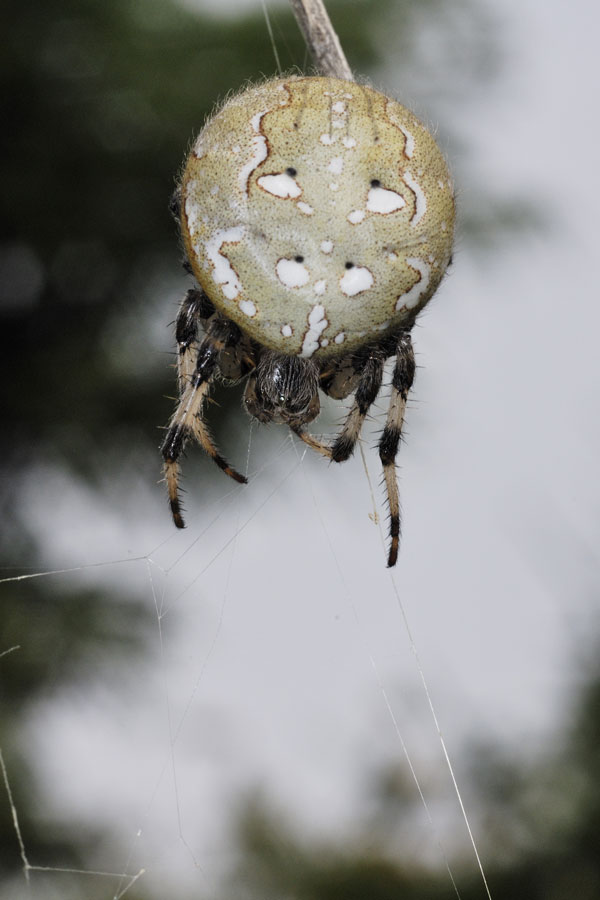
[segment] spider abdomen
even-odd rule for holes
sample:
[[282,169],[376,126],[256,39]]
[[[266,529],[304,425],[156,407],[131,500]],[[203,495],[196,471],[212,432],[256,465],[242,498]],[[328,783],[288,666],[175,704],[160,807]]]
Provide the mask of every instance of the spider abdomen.
[[320,77],[292,77],[265,82],[230,99],[204,127],[188,158],[181,186],[181,224],[186,250],[194,274],[216,309],[261,345],[290,356],[318,357],[344,354],[387,333],[408,327],[439,285],[451,255],[454,221],[453,189],[446,163],[430,132],[409,110],[372,88],[352,82]]

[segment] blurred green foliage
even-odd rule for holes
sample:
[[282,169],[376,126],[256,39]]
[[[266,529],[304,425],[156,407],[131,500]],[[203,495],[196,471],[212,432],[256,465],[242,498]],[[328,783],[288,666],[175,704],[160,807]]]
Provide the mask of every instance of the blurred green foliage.
[[[154,349],[149,336],[156,315],[166,330],[176,311],[175,301],[160,297],[161,286],[178,284],[182,295],[187,284],[168,204],[186,147],[218,99],[247,80],[274,71],[274,55],[262,15],[216,19],[161,0],[32,0],[26,4],[10,0],[3,3],[5,43],[1,60],[4,189],[0,198],[0,397],[2,405],[0,504],[6,524],[0,540],[5,576],[18,574],[20,565],[46,567],[21,509],[23,487],[46,479],[53,466],[99,486],[111,468],[117,481],[133,469],[155,485],[159,474],[159,428],[170,416],[174,381],[169,358]],[[1,658],[0,741],[19,803],[19,813],[31,858],[38,864],[86,865],[87,851],[99,838],[50,825],[35,799],[39,786],[23,760],[21,728],[33,708],[71,685],[109,676],[118,660],[131,668],[156,625],[152,614],[137,596],[75,586],[70,594],[54,586],[51,578],[2,585],[2,650],[18,644],[19,649]],[[273,16],[284,67],[305,60],[305,48],[288,11]],[[343,15],[339,30],[349,40],[356,63],[366,68],[376,56],[368,32]],[[20,864],[12,821],[5,809],[0,821],[0,873],[15,872]],[[350,6],[364,17],[366,3]]]
[[[0,497],[6,525],[0,538],[4,566],[43,565],[36,541],[19,511],[23,484],[42,477],[40,466],[47,463],[99,483],[108,469],[135,467],[153,484],[159,472],[157,427],[169,418],[174,381],[168,358],[149,348],[151,324],[156,316],[166,327],[176,308],[160,296],[160,286],[185,286],[174,227],[166,207],[186,146],[218,99],[253,77],[274,73],[274,55],[261,14],[220,19],[194,13],[166,0],[4,0],[4,45],[1,59],[4,189],[0,198],[0,346],[3,468]],[[154,619],[137,597],[97,588],[58,589],[50,579],[1,585],[2,648],[21,647],[0,659],[0,737],[30,858],[37,864],[89,867],[102,836],[49,822],[49,812],[38,808],[36,775],[24,763],[22,728],[33,708],[67,687],[133,666],[146,647]],[[453,896],[447,877],[421,871],[372,845],[372,831],[344,849],[308,843],[261,806],[250,804],[242,816],[237,842],[240,863],[226,897],[286,897],[301,900],[435,898]],[[598,769],[599,686],[593,682],[568,744],[553,765],[558,787],[566,766],[581,774],[585,786],[560,837],[533,816],[524,855],[515,846],[506,867],[489,862],[499,898],[599,898],[600,773]],[[375,67],[388,13],[403,14],[401,66],[408,64],[421,27],[442,15],[439,0],[420,5],[418,17],[407,13],[416,6],[384,0],[339,1],[328,4],[351,64],[363,73]],[[521,784],[522,773],[490,763],[482,775],[483,795],[491,798],[494,777],[503,779],[497,807],[484,810],[490,831],[518,818],[519,796],[508,789]],[[290,13],[277,7],[271,15],[283,68],[305,64],[306,51]],[[18,847],[8,804],[2,802],[0,820],[0,878],[13,879],[20,872]],[[390,808],[390,793],[385,791],[379,813],[383,820],[411,815],[402,800]],[[460,889],[464,900],[483,896],[480,882],[470,874]],[[459,60],[468,46],[449,32],[444,47]],[[478,52],[476,64],[482,72],[492,56]],[[127,897],[146,897],[143,881]],[[481,206],[488,227],[499,219]],[[462,22],[470,16],[470,4],[461,6]],[[89,887],[86,897],[107,896]]]
[[[571,725],[562,738],[551,741],[544,750],[516,758],[500,748],[474,748],[463,775],[471,789],[471,815],[476,814],[475,831],[492,897],[514,900],[598,900],[600,896],[600,790],[598,742],[600,738],[600,670],[597,664],[588,671],[578,697],[574,695]],[[240,817],[237,844],[239,848],[238,867],[223,896],[231,900],[261,900],[266,897],[284,897],[294,900],[448,900],[457,896],[447,872],[421,869],[402,833],[416,825],[413,791],[401,772],[388,772],[381,785],[385,789],[371,793],[380,798],[373,818],[356,824],[346,842],[310,840],[256,796],[247,802]],[[480,900],[487,895],[473,856],[450,862],[461,900]]]

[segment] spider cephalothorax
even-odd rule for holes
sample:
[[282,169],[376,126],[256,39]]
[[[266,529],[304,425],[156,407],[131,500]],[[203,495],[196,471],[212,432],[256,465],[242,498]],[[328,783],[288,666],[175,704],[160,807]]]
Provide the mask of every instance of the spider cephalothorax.
[[[394,464],[415,367],[410,332],[417,315],[435,291],[450,261],[454,221],[453,189],[445,161],[429,131],[409,110],[368,86],[331,78],[292,77],[265,82],[230,99],[204,127],[188,158],[174,204],[189,266],[200,287],[187,292],[177,319],[180,399],[163,445],[166,478],[174,524],[183,527],[178,491],[179,459],[187,438],[194,437],[226,473],[241,482],[246,480],[221,457],[203,419],[203,407],[211,382],[217,375],[234,381],[248,375],[245,406],[258,421],[286,423],[305,443],[337,463],[351,456],[366,416],[381,387],[385,360],[395,355],[390,406],[379,445],[390,509],[390,567],[397,561],[400,510]],[[338,436],[330,446],[304,430],[320,411],[319,390],[339,400],[353,395],[353,402]]]

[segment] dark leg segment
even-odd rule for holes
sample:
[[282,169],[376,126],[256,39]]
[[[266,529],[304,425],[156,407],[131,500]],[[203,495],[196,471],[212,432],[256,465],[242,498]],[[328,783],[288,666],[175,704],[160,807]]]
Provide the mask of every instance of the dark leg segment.
[[352,455],[369,409],[376,398],[381,387],[385,358],[385,353],[377,349],[371,349],[367,355],[357,355],[352,364],[361,372],[354,396],[353,404],[337,437],[331,446],[325,443],[304,430],[301,426],[292,429],[309,447],[336,462],[342,462],[346,460]]
[[397,562],[400,532],[400,509],[397,480],[395,468],[395,460],[398,452],[408,395],[414,380],[415,362],[410,332],[403,332],[398,340],[396,360],[392,381],[392,391],[387,419],[379,444],[379,453],[382,464],[390,511],[390,545],[388,559],[388,567],[394,566]]
[[200,318],[200,309],[197,305],[198,298],[190,297],[190,292],[184,301],[177,323],[177,336],[181,355],[179,360],[185,360],[185,365],[180,367],[181,394],[179,403],[171,421],[162,449],[170,506],[175,525],[180,528],[184,527],[179,494],[179,459],[189,438],[194,437],[222,470],[241,484],[248,480],[231,467],[220,454],[202,417],[203,406],[222,351],[239,340],[239,329],[233,324],[220,319],[212,320],[207,334],[198,347],[194,370],[188,375],[190,349],[195,343],[197,331],[194,327],[194,319]]
[[[299,426],[291,429],[312,449],[337,462],[345,461],[352,455],[368,412],[381,387],[385,360],[396,350],[396,360],[392,380],[392,389],[387,419],[379,443],[379,453],[383,469],[390,514],[390,543],[387,566],[392,567],[397,563],[400,534],[400,506],[395,464],[401,438],[407,399],[415,376],[415,362],[410,332],[405,330],[397,339],[391,337],[377,347],[353,356],[351,366],[356,373],[360,372],[352,406],[339,434],[331,446],[316,438]],[[335,369],[331,377],[328,372],[320,385],[325,391],[336,374]]]
[[180,307],[176,322],[176,339],[178,347],[178,371],[179,391],[181,395],[188,383],[196,366],[197,345],[200,321],[208,319],[214,312],[214,307],[206,295],[201,290],[189,289]]
[[352,454],[371,405],[375,400],[381,387],[385,359],[381,353],[373,351],[366,359],[359,383],[355,392],[353,404],[342,429],[331,448],[331,457],[333,461],[342,462],[348,459]]

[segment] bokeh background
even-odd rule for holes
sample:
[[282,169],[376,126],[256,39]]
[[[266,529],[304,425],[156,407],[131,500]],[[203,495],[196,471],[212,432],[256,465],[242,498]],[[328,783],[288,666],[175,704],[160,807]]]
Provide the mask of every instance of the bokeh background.
[[[598,117],[597,9],[591,1],[331,0],[329,10],[354,71],[409,106],[433,127],[457,177],[460,217],[455,266],[416,327],[419,369],[401,461],[404,537],[399,566],[386,572],[381,517],[383,498],[373,445],[386,405],[381,399],[356,459],[337,469],[307,454],[280,428],[254,428],[240,408],[240,390],[216,390],[210,416],[224,453],[251,478],[247,489],[232,484],[194,449],[184,468],[189,528],[175,534],[167,512],[157,450],[174,395],[172,320],[188,283],[167,205],[186,147],[217,100],[249,80],[278,72],[273,45],[260,3],[147,0],[5,0],[2,61],[3,182],[0,256],[2,393],[0,743],[7,778],[0,802],[0,892],[3,898],[194,898],[330,900],[454,897],[450,868],[462,899],[486,896],[422,683],[424,675],[466,805],[493,898],[600,898],[600,760],[598,398]],[[268,3],[275,47],[282,69],[311,67],[287,6]],[[329,405],[317,428],[329,434],[341,415]]]

